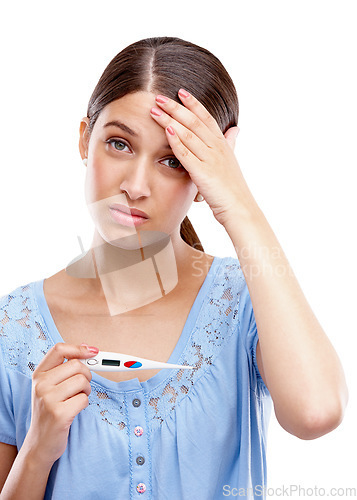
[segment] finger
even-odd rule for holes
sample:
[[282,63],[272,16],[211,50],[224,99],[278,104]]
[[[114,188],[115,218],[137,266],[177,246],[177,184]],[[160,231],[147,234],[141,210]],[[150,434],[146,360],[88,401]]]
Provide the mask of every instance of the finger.
[[92,374],[88,367],[82,363],[79,359],[70,359],[70,360],[42,373],[44,373],[46,377],[46,383],[53,386],[59,384],[65,380],[77,374],[81,374],[85,376],[89,382],[92,380]]
[[183,99],[184,106],[169,98],[168,97],[159,95],[156,99],[156,104],[168,114],[174,118],[188,129],[193,131],[198,137],[210,147],[214,147],[215,141],[218,139],[222,139],[223,135],[215,119],[199,101],[191,95],[188,97]]
[[173,151],[175,156],[189,173],[200,167],[201,162],[182,142],[175,131],[172,126],[165,129],[166,135],[168,139],[169,144]]
[[178,95],[183,103],[185,107],[192,111],[195,115],[199,117],[204,124],[219,138],[223,137],[222,136],[222,132],[217,122],[212,115],[197,98],[184,89],[179,89]]
[[69,419],[73,420],[78,413],[84,409],[89,406],[88,396],[82,392],[72,397],[60,404],[63,410]]
[[51,399],[55,402],[62,402],[82,392],[89,396],[91,392],[91,387],[89,382],[86,377],[82,374],[78,374],[64,381],[60,384],[55,387],[51,392]]
[[175,130],[181,141],[192,154],[196,156],[199,160],[204,161],[207,156],[207,151],[208,147],[196,134],[189,130],[166,113],[161,113],[159,117],[157,114],[157,108],[152,108],[151,113],[155,119],[157,123],[161,125],[165,130],[170,126]]
[[230,128],[225,132],[224,136],[228,143],[232,149],[233,150],[235,149],[235,145],[238,134],[240,129],[238,129],[240,128],[236,126]]
[[49,350],[45,356],[41,361],[37,367],[35,372],[47,371],[63,363],[65,359],[78,358],[82,359],[92,357],[98,353],[88,351],[88,347],[64,343],[57,343]]

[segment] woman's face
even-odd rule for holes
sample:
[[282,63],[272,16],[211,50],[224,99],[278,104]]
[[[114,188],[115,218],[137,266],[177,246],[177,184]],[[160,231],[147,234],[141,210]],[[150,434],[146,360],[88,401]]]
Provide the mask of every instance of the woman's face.
[[[155,236],[163,233],[176,237],[179,233],[180,225],[197,193],[197,187],[192,181],[188,173],[174,156],[169,146],[164,129],[150,116],[150,110],[155,104],[155,94],[147,92],[135,92],[109,103],[100,113],[94,126],[88,142],[86,138],[88,118],[82,119],[80,133],[80,148],[82,156],[87,156],[85,191],[86,201],[97,230],[104,240],[122,248],[129,248],[133,245],[137,247],[137,238],[129,238],[140,231],[142,247],[155,240]],[[143,224],[127,226],[113,219],[113,210],[108,207],[116,203],[143,211],[149,216]]]

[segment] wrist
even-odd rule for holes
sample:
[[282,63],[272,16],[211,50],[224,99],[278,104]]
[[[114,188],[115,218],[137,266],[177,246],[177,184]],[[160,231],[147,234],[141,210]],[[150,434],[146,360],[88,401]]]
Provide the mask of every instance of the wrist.
[[37,500],[44,497],[49,475],[53,464],[43,460],[43,458],[36,448],[28,445],[26,438],[16,457],[9,472],[0,494],[1,498],[8,499],[20,500],[24,499],[29,500]]
[[40,470],[44,472],[49,472],[53,465],[54,461],[46,458],[40,448],[30,442],[27,435],[24,442],[19,452],[21,453],[28,469],[38,472]]
[[235,235],[239,228],[249,227],[256,224],[264,218],[263,213],[254,198],[248,195],[241,195],[235,199],[225,211],[222,215],[221,213],[219,222],[223,225],[229,235],[232,231]]

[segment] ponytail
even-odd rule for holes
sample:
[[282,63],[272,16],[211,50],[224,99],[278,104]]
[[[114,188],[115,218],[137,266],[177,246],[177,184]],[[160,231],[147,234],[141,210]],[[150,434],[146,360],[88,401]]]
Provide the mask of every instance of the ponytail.
[[203,252],[204,250],[202,245],[190,221],[187,216],[186,216],[184,220],[182,221],[180,229],[180,234],[182,239],[189,245],[194,248]]

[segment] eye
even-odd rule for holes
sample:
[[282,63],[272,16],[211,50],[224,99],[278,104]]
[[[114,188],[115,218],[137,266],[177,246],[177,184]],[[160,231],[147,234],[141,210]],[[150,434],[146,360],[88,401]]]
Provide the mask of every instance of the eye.
[[164,160],[162,161],[165,162],[165,161],[169,162],[169,165],[166,165],[173,169],[184,168],[177,158],[175,157],[171,157]]
[[108,140],[104,142],[111,144],[114,149],[118,151],[123,151],[125,147],[129,147],[128,146],[123,140],[115,139],[108,139]]

